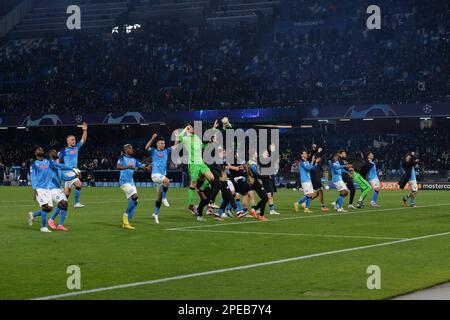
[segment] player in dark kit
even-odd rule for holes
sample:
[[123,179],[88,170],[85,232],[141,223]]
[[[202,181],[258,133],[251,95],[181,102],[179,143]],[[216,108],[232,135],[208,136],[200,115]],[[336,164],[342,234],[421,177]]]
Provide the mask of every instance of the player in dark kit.
[[[269,213],[272,215],[279,215],[280,213],[275,210],[274,197],[274,195],[277,191],[275,180],[275,176],[274,174],[272,175],[261,175],[261,180],[268,197],[269,209]],[[275,147],[272,143],[269,148],[269,150],[267,150],[262,153],[262,157],[266,159],[270,158],[270,154],[272,151],[273,153],[272,148],[276,148]],[[268,163],[261,163],[259,164],[260,168],[269,168],[271,167],[271,163],[267,162]]]
[[201,198],[200,203],[197,209],[198,220],[202,221],[203,211],[206,206],[212,201],[214,201],[219,191],[221,192],[223,200],[221,206],[218,210],[217,214],[214,214],[214,219],[218,221],[222,220],[221,216],[225,208],[229,203],[239,218],[242,214],[242,212],[238,210],[236,202],[227,182],[227,176],[225,172],[225,165],[224,160],[225,156],[225,152],[222,147],[218,147],[218,157],[222,163],[215,163],[208,165],[215,179],[219,182],[217,186],[208,184],[204,185],[203,184],[204,181],[198,181],[198,190],[200,198]]
[[408,183],[409,183],[411,190],[409,194],[404,196],[402,200],[405,206],[408,206],[408,197],[410,200],[409,206],[416,207],[414,200],[416,194],[417,194],[418,190],[415,167],[420,161],[420,160],[416,158],[414,152],[411,152],[406,154],[402,162],[402,165],[405,172],[398,182],[400,188],[403,190]]
[[[350,192],[348,208],[351,209],[356,209],[356,208],[353,204],[354,198],[356,191],[353,180],[349,173],[343,172],[342,174],[342,178],[347,187]],[[347,159],[347,154],[345,150],[340,150],[339,153],[340,157],[339,161],[341,165],[345,165],[349,164],[348,160]]]
[[[310,175],[313,188],[316,192],[312,199],[319,197],[320,203],[321,211],[325,212],[330,210],[324,205],[324,199],[323,188],[321,180],[322,175],[320,162],[311,170],[310,171]],[[312,149],[309,153],[308,161],[312,163],[313,158],[322,158],[323,152],[323,148],[319,147],[315,144],[313,144]]]

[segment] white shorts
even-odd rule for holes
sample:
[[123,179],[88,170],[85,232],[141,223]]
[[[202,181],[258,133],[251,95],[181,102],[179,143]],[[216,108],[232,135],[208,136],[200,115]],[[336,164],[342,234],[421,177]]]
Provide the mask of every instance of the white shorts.
[[235,188],[233,182],[231,180],[227,180],[227,185],[232,194],[236,193],[235,192]]
[[53,202],[57,204],[61,201],[67,201],[67,198],[63,190],[61,189],[51,189],[50,191],[52,199]]
[[68,181],[65,181],[64,186],[67,190],[68,189],[72,188],[77,181],[81,182],[79,178],[77,178],[75,173],[72,171],[67,171],[63,173],[67,176],[65,177],[72,177],[74,178]]
[[36,189],[36,193],[37,193],[36,197],[36,201],[38,202],[40,207],[47,205],[52,206],[53,202],[52,199],[52,195],[51,190],[45,189]]
[[166,177],[164,175],[160,174],[152,174],[151,177],[152,181],[156,184],[157,187],[161,187],[159,186],[163,185],[163,182]]
[[313,187],[312,182],[303,182],[301,183],[304,194],[306,195],[314,193],[314,191]]
[[373,189],[374,188],[379,188],[380,186],[380,182],[378,178],[374,179],[373,179],[369,181],[369,182]]
[[137,191],[136,186],[132,185],[127,183],[120,186],[120,187],[124,192],[126,196],[127,200],[128,199],[133,195],[137,193]]
[[410,180],[409,182],[411,189],[413,192],[417,192],[418,190],[417,181],[415,180]]
[[345,183],[341,180],[342,181],[333,182],[334,185],[338,191],[348,190],[347,189],[347,187]]

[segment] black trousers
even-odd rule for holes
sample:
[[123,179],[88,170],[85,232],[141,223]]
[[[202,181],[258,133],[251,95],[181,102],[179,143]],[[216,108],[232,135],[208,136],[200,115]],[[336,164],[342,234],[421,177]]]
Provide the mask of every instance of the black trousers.
[[348,174],[346,174],[342,176],[343,178],[344,184],[345,182],[349,191],[350,191],[349,204],[353,204],[353,202],[356,191],[353,180]]
[[259,209],[260,211],[260,216],[264,216],[266,205],[268,201],[268,197],[266,192],[263,186],[258,179],[255,179],[252,188],[258,195],[260,199],[260,201],[252,208],[256,210]]

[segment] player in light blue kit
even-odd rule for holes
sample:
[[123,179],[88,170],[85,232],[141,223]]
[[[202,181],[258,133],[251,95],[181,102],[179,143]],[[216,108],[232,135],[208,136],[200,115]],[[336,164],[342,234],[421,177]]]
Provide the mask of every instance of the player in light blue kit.
[[[49,227],[54,230],[69,231],[64,225],[67,214],[68,204],[67,198],[63,188],[61,188],[61,181],[66,182],[72,179],[69,175],[65,174],[70,171],[64,171],[56,167],[53,168],[54,174],[52,181],[52,190],[51,188],[52,195],[55,195],[54,199],[56,199],[57,207],[54,211],[48,222]],[[49,156],[50,160],[57,161],[58,157],[58,152],[53,149],[49,151]],[[60,224],[56,225],[55,220],[58,215],[60,215],[59,223]]]
[[135,229],[130,223],[130,222],[134,215],[138,204],[138,195],[136,187],[134,182],[133,175],[135,170],[141,169],[148,170],[148,167],[146,167],[136,159],[133,157],[134,153],[134,150],[131,144],[126,144],[123,148],[123,155],[119,159],[116,166],[117,170],[120,170],[120,176],[119,183],[120,187],[124,192],[128,201],[128,205],[126,211],[123,215],[122,226],[125,229]]
[[314,188],[311,180],[310,171],[316,168],[316,164],[320,162],[320,158],[316,158],[313,156],[310,163],[308,160],[308,155],[307,151],[302,151],[301,155],[301,159],[299,165],[299,171],[301,182],[302,188],[304,192],[304,196],[300,199],[294,205],[295,211],[298,212],[300,204],[304,209],[304,213],[311,213],[313,212],[309,209],[312,201],[312,199],[315,194]]
[[347,212],[343,207],[343,202],[344,198],[348,195],[348,190],[346,185],[342,178],[342,172],[350,173],[347,169],[352,165],[342,165],[339,163],[340,157],[340,152],[335,152],[331,161],[330,168],[332,176],[332,181],[334,185],[339,192],[339,198],[334,202],[332,202],[333,207],[340,213]]
[[38,147],[35,151],[36,160],[32,164],[30,168],[30,172],[32,187],[34,191],[35,198],[41,209],[34,212],[29,212],[29,217],[28,222],[30,226],[32,225],[35,217],[41,216],[41,225],[40,232],[51,232],[46,226],[47,214],[52,211],[53,202],[60,204],[61,202],[65,200],[67,205],[67,200],[60,187],[57,186],[55,182],[56,169],[68,170],[75,170],[69,166],[50,160],[44,158],[44,151],[42,147]]
[[[87,140],[87,131],[88,127],[87,123],[83,123],[82,127],[83,133],[81,138],[78,144],[74,135],[70,135],[66,138],[67,146],[60,151],[58,155],[59,157],[59,162],[63,161],[66,165],[77,168],[78,164],[78,159],[79,151],[84,144]],[[72,188],[75,187],[74,195],[74,208],[81,208],[86,207],[79,202],[82,184],[81,179],[80,181],[81,176],[77,175],[72,172],[66,172],[64,173],[73,178],[65,182],[65,192],[67,197],[69,197],[71,192]]]
[[[155,133],[145,146],[145,150],[149,151],[149,154],[152,159],[152,168],[151,175],[152,181],[156,184],[157,188],[157,199],[155,203],[155,207],[153,217],[158,225],[159,223],[159,214],[161,203],[168,208],[170,205],[167,199],[167,194],[170,181],[166,176],[167,174],[167,169],[168,159],[174,147],[168,148],[165,147],[165,139],[162,137],[160,137]],[[156,148],[151,146],[156,138]]]
[[372,152],[368,152],[366,156],[367,156],[367,160],[370,165],[371,165],[370,169],[368,173],[368,180],[374,192],[372,197],[371,204],[372,207],[380,207],[377,203],[380,187],[380,182],[378,177],[376,164],[374,161],[374,155]]

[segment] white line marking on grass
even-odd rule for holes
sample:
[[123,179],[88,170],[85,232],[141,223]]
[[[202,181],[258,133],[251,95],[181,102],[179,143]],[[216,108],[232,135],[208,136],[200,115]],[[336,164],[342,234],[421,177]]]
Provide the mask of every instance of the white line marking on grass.
[[87,294],[113,290],[154,284],[172,281],[216,274],[255,268],[303,260],[342,253],[363,250],[378,247],[380,247],[409,242],[437,237],[450,235],[450,231],[444,233],[432,234],[423,236],[375,244],[349,248],[330,251],[295,257],[252,264],[233,267],[214,270],[190,274],[181,275],[170,277],[139,282],[117,285],[112,286],[66,293],[36,298],[32,300],[46,300],[57,299]]
[[[219,223],[212,224],[191,226],[172,228],[164,229],[168,231],[173,231],[189,229],[216,227],[230,225],[237,225],[253,223],[263,223],[283,221],[287,220],[304,219],[316,218],[334,216],[338,217],[340,216],[353,214],[364,213],[372,213],[386,211],[392,211],[409,209],[410,210],[415,210],[414,208],[406,207],[402,207],[381,209],[361,210],[354,210],[344,213],[334,213],[311,215],[290,217],[284,218],[269,219],[268,221],[264,221],[256,220],[239,222]],[[450,205],[450,203],[443,204],[435,204],[424,206],[417,206],[417,208],[425,208],[432,207],[445,206]]]
[[370,236],[348,235],[339,235],[317,234],[293,233],[282,233],[262,232],[242,231],[220,230],[203,230],[195,229],[197,230],[187,229],[182,230],[172,230],[179,232],[201,232],[220,233],[243,234],[247,234],[268,235],[291,236],[319,237],[340,238],[346,238],[369,239],[393,240],[408,239],[406,238],[392,237]]

